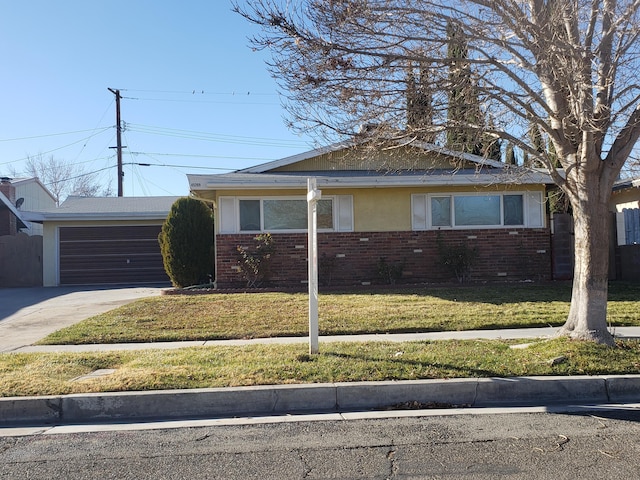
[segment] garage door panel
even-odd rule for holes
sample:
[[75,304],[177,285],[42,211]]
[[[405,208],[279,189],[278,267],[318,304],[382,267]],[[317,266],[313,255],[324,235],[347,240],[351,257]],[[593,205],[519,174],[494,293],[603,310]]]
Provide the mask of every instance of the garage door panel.
[[93,240],[103,241],[110,240],[123,240],[146,239],[152,238],[156,240],[160,232],[161,226],[157,225],[149,225],[145,226],[119,226],[97,227],[65,227],[60,229],[60,241]]
[[160,255],[150,254],[134,255],[113,254],[109,255],[78,255],[68,257],[65,262],[63,271],[68,270],[81,270],[86,269],[89,264],[91,270],[103,268],[113,268],[122,270],[140,268],[152,268],[162,264],[162,258]]
[[127,226],[61,227],[59,231],[59,268],[60,284],[67,285],[124,283],[145,283],[170,282],[163,268],[162,258],[157,238],[161,228],[161,225]]
[[159,244],[157,240],[138,240],[134,241],[124,240],[118,241],[86,241],[60,242],[60,255],[69,256],[75,256],[83,252],[91,252],[91,255],[105,255],[122,254],[124,251],[132,254],[143,254],[155,251],[160,256]]
[[[134,271],[126,271],[115,269],[111,269],[101,270],[97,269],[89,272],[83,270],[77,271],[66,271],[61,279],[61,284],[64,277],[64,285],[100,284],[135,283],[150,283],[157,282],[157,280],[149,280],[164,274],[164,270],[161,271],[156,269],[151,270],[137,269]],[[128,279],[123,283],[123,278]]]

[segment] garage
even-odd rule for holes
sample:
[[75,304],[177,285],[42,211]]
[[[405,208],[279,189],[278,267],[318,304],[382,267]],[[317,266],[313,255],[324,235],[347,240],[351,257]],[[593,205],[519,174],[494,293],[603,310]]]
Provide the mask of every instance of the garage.
[[164,270],[158,239],[159,233],[172,205],[180,197],[69,197],[60,207],[42,213],[43,233],[43,282],[44,286],[69,285],[134,284],[171,284]]
[[168,282],[169,280],[164,270],[162,258],[158,243],[158,236],[162,225],[144,225],[142,226],[92,226],[59,227],[59,273],[61,285],[103,284],[124,283],[130,284]]

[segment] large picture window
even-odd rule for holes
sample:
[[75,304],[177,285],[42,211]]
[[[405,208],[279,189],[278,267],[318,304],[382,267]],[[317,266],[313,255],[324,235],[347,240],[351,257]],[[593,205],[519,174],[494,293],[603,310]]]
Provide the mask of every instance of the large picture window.
[[[242,233],[292,231],[305,231],[307,227],[307,200],[302,198],[249,198],[221,197],[219,201],[220,207],[220,233]],[[323,230],[353,231],[352,197],[340,195],[323,198],[318,201],[317,208],[318,229]]]
[[526,227],[543,227],[542,200],[541,192],[523,192],[519,193],[481,195],[473,194],[451,194],[439,195],[417,194],[412,196],[412,229],[417,230],[440,228],[472,228],[517,226]]

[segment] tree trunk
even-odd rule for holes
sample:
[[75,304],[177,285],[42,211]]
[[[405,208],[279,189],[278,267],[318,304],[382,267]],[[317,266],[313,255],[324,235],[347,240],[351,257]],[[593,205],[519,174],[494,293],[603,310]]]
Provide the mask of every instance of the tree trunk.
[[613,337],[607,328],[608,267],[609,261],[609,231],[610,227],[608,207],[607,203],[602,201],[595,201],[596,195],[588,202],[581,202],[577,205],[573,205],[575,242],[575,263],[571,305],[567,320],[558,335],[565,335],[575,339],[593,341],[613,346],[615,345]]

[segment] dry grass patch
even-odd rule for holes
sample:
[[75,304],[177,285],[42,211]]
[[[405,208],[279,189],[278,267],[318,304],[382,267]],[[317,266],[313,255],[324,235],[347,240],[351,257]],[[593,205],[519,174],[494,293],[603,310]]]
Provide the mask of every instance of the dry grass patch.
[[[640,368],[640,343],[636,341],[619,342],[619,348],[614,349],[589,343],[556,339],[549,341],[540,341],[525,349],[511,349],[509,341],[449,341],[390,343],[333,343],[320,345],[320,355],[308,356],[306,345],[259,345],[240,347],[203,347],[168,350],[46,354],[0,354],[0,396],[46,395],[93,392],[219,387],[279,384],[400,380],[469,377],[502,377],[532,375],[584,375],[637,373]],[[75,377],[88,374],[98,369],[116,369],[115,374],[84,381],[72,381]],[[564,357],[563,362],[553,365],[552,359]]]

